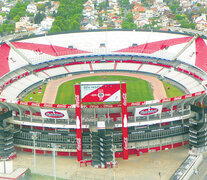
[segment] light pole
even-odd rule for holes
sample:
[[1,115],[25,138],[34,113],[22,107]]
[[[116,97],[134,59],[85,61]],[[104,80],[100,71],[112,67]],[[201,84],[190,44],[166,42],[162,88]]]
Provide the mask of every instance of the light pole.
[[54,180],[56,180],[56,163],[55,159],[56,153],[55,155],[56,151],[55,151],[57,146],[55,145],[57,144],[53,143],[51,145],[53,149],[53,168],[54,176]]
[[115,169],[116,163],[115,159],[115,155],[116,149],[114,148],[116,148],[114,144],[113,143],[113,132],[112,135],[112,146],[113,158],[112,162],[113,166],[113,180],[116,180]]
[[116,163],[115,158],[115,150],[116,152],[115,147],[116,146],[112,145],[113,158],[113,162],[112,160],[113,164],[114,167]]
[[157,173],[159,174],[160,180],[161,180],[161,172]]
[[33,132],[32,136],[33,142],[33,146],[34,158],[33,163],[34,161],[34,173],[36,173],[36,142],[35,142],[37,139],[37,132]]

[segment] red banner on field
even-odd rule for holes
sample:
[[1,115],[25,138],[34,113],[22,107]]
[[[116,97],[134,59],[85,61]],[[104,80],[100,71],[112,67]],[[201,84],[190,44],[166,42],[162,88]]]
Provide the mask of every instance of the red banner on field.
[[122,90],[121,94],[122,106],[122,130],[123,146],[123,159],[128,159],[128,128],[127,124],[128,120],[127,111],[127,98],[126,87],[126,83],[122,83],[121,86],[121,90]]
[[110,82],[89,82],[81,83],[81,96],[82,102],[118,102],[121,100],[120,97],[120,82],[113,82],[108,81]]
[[80,86],[81,85],[77,84],[75,86],[75,103],[76,119],[76,134],[77,150],[77,159],[78,161],[82,160],[82,139],[81,124],[81,109],[80,94]]

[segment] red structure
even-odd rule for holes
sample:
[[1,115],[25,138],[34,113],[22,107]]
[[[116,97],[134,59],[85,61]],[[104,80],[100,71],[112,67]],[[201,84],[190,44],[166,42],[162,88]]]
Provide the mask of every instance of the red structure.
[[123,159],[127,160],[128,158],[128,129],[127,124],[128,120],[127,111],[127,96],[126,87],[126,83],[122,83],[121,86],[121,95],[122,111],[122,130],[123,146]]
[[83,159],[82,156],[82,139],[81,124],[81,108],[80,93],[80,86],[81,85],[77,84],[75,86],[75,104],[76,108],[75,106],[76,116],[76,134],[77,150],[77,160],[79,161]]
[[[81,122],[81,89],[79,84],[76,84],[75,87],[75,99],[76,123],[76,132],[77,150],[77,160],[80,161],[83,159],[82,146],[82,141]],[[123,147],[123,159],[127,160],[128,158],[128,129],[127,124],[128,120],[127,109],[127,96],[126,87],[126,83],[122,83],[121,86],[121,100],[122,118],[122,129]]]

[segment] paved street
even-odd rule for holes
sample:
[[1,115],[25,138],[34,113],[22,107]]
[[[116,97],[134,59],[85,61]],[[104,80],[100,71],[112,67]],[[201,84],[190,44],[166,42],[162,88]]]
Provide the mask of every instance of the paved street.
[[[163,179],[161,180],[169,179],[170,177],[188,155],[188,147],[181,147],[175,149],[164,151],[144,154],[139,157],[135,155],[130,155],[128,160],[124,160],[118,157],[116,160],[118,163],[118,168],[110,169],[97,169],[90,166],[86,167],[80,167],[79,163],[76,161],[76,157],[56,157],[56,173],[58,177],[75,179],[78,177],[81,179],[106,179],[133,180],[137,179],[142,180],[158,180]],[[53,166],[52,155],[37,155],[37,173],[53,176]],[[14,168],[23,167],[29,167],[33,172],[33,154],[24,152],[18,152],[18,157],[14,161]],[[160,171],[160,176],[158,175]]]

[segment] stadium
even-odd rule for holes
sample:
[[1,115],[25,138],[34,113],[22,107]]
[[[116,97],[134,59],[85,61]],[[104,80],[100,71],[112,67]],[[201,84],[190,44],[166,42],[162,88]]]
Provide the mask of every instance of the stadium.
[[[78,161],[85,163],[84,159],[88,158],[94,167],[104,167],[116,165],[114,159],[120,157],[126,160],[131,153],[139,156],[143,153],[165,150],[187,145],[200,151],[205,145],[205,135],[200,132],[205,132],[204,123],[200,121],[204,118],[205,111],[201,111],[205,104],[207,77],[206,73],[207,69],[206,64],[207,48],[205,36],[195,33],[164,31],[166,32],[112,30],[110,31],[91,31],[28,37],[24,38],[3,40],[0,49],[1,58],[0,63],[0,100],[1,120],[7,121],[1,125],[3,129],[1,135],[1,157],[7,157],[12,158],[16,156],[15,149],[27,152],[34,152],[40,154],[51,154],[54,148],[57,156],[77,156]],[[110,76],[118,76],[135,77],[148,82],[147,89],[151,89],[153,98],[139,101],[133,96],[129,102],[130,95],[126,78],[110,80]],[[85,83],[80,80],[70,89],[65,89],[65,95],[60,95],[64,99],[69,99],[72,104],[55,101],[59,86],[66,82],[83,77],[88,77]],[[96,93],[96,100],[91,97],[84,99],[82,94],[84,85],[92,87],[94,85],[102,90]],[[182,95],[167,96],[165,92],[173,88],[179,90]],[[40,102],[36,101],[34,96],[39,95],[44,96]],[[102,80],[91,81],[90,77],[99,76]],[[141,93],[146,94],[146,90],[138,85]],[[73,97],[66,98],[66,94],[71,94],[73,90]],[[108,101],[105,92],[111,93]],[[164,82],[168,84],[166,89],[162,86]],[[119,94],[115,99],[113,93]],[[26,96],[30,99],[25,101]]]

